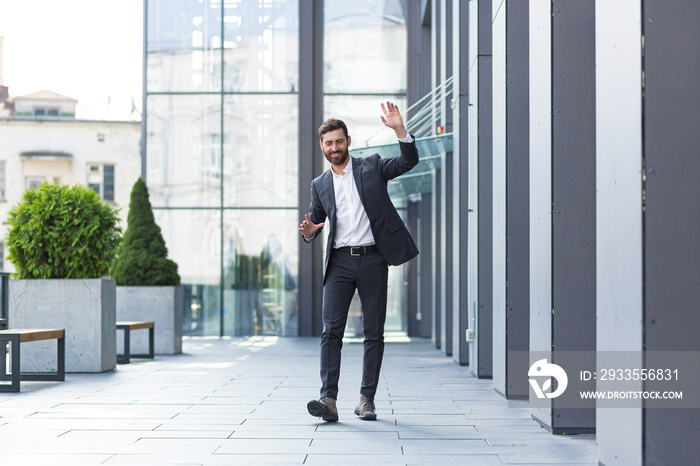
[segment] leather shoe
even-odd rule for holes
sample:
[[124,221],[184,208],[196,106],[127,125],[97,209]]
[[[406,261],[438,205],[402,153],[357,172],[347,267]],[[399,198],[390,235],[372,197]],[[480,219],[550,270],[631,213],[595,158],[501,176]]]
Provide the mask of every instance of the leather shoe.
[[307,409],[310,415],[321,418],[327,422],[338,422],[338,411],[336,405],[336,400],[331,398],[325,398],[325,397],[318,400],[312,400],[307,405]]
[[377,418],[374,401],[365,397],[364,395],[360,395],[360,400],[357,405],[354,412],[360,419],[365,420],[376,420]]

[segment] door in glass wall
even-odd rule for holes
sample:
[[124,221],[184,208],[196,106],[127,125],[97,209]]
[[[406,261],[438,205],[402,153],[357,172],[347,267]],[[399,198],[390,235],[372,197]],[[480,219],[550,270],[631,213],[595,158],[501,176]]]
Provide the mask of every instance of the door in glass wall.
[[221,315],[220,295],[221,234],[219,210],[188,209],[154,209],[155,221],[161,228],[169,253],[169,257],[177,263],[183,289],[184,302],[183,309],[183,335],[219,335]]
[[270,209],[266,210],[224,210],[224,327],[226,335],[298,335],[298,318],[297,299],[298,237],[295,229],[287,226],[296,224],[297,209]]

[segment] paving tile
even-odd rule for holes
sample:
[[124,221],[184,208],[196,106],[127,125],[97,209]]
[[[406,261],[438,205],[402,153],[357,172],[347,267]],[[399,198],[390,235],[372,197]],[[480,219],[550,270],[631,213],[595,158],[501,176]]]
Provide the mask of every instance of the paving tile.
[[397,426],[399,438],[404,439],[474,439],[476,438],[481,439],[485,438],[484,434],[478,431],[475,426],[466,425],[464,426]]
[[398,414],[390,417],[395,420],[397,425],[418,425],[429,426],[468,425],[473,425],[474,421],[469,421],[465,415],[461,414],[434,415],[418,414],[406,415]]
[[427,452],[439,452],[442,454],[460,455],[477,454],[499,454],[484,439],[476,438],[474,439],[455,439],[451,440],[443,439],[416,440],[414,439],[402,439],[401,442],[404,454],[423,454]]
[[406,455],[406,466],[429,465],[458,465],[481,466],[495,466],[504,465],[505,463],[499,455]]
[[34,466],[39,465],[98,465],[104,463],[114,456],[111,454],[103,455],[81,454],[36,454],[32,453],[16,454],[3,452],[3,454],[0,458],[0,465],[30,465]]
[[309,454],[311,439],[274,439],[272,442],[267,439],[229,439],[221,443],[221,447],[216,450],[216,454]]
[[167,452],[167,454],[187,454],[210,455],[217,451],[227,439],[150,439],[141,439],[128,445],[123,445],[119,453],[124,454],[162,454]]
[[389,457],[381,456],[379,461],[377,455],[325,455],[309,454],[304,465],[349,465],[366,464],[371,465],[380,464],[383,466],[404,465],[457,465],[462,466],[466,465],[473,466],[501,466],[506,463],[497,455],[443,455],[439,454],[405,455],[398,457]]
[[588,465],[593,464],[597,464],[597,455],[590,453],[584,456],[579,456],[568,452],[556,453],[545,451],[541,448],[536,452],[511,452],[503,453],[500,455],[507,464],[557,465],[566,464],[583,464]]
[[392,439],[372,438],[366,438],[361,441],[349,441],[343,438],[314,438],[310,446],[309,454],[354,455],[360,452],[373,452],[378,458],[382,458],[386,455],[393,455],[398,456],[403,454],[402,446],[396,436]]

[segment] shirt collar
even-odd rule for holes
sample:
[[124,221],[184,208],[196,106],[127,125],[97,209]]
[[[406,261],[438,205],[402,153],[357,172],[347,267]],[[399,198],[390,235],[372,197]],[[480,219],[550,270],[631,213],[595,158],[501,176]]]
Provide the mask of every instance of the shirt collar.
[[347,175],[351,174],[353,170],[353,160],[349,156],[349,160],[343,171],[343,175],[339,175],[331,168],[332,175],[337,178],[340,178]]

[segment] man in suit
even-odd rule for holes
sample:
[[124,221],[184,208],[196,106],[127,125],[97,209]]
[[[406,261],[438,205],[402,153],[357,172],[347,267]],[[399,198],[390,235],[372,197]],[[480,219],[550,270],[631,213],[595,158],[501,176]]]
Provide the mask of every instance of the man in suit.
[[306,407],[312,416],[331,422],[339,420],[336,404],[340,371],[342,340],[352,297],[357,288],[362,304],[364,351],[360,400],[354,413],[364,420],[376,420],[374,397],[377,389],[384,348],[384,327],[386,316],[388,266],[401,264],[418,255],[418,249],[390,199],[387,189],[387,182],[411,170],[418,163],[419,158],[414,139],[407,132],[398,109],[392,102],[381,105],[384,115],[379,117],[385,125],[394,130],[399,141],[401,155],[395,158],[383,159],[377,154],[364,158],[349,157],[350,138],[346,125],[340,120],[332,118],[325,121],[319,128],[320,145],[325,157],[330,163],[330,169],[312,181],[310,210],[298,229],[307,243],[318,237],[327,218],[330,223],[325,262],[322,311],[323,329],[321,340],[321,376],[322,386],[319,400],[311,400]]

